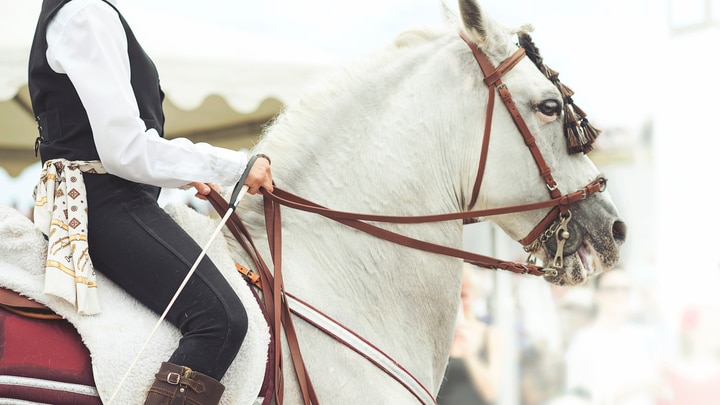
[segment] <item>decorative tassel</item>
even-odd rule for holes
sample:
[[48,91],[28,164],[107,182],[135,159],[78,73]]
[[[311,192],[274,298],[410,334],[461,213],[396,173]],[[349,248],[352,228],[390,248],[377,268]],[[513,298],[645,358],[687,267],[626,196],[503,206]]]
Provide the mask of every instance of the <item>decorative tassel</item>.
[[565,128],[568,150],[570,154],[579,153],[583,148],[582,144],[583,142],[584,136],[582,128],[579,124],[576,114],[570,103],[564,104],[565,122],[564,126]]
[[572,97],[575,93],[572,89],[560,82],[559,77],[559,73],[545,65],[538,49],[527,32],[520,32],[518,35],[518,45],[524,48],[527,55],[544,75],[557,87],[561,94],[564,102],[563,106],[565,117],[564,123],[565,133],[567,140],[567,145],[569,153],[589,153],[593,148],[593,143],[601,131],[591,125],[587,119],[587,115],[581,108],[574,104]]
[[583,125],[592,132],[594,138],[597,138],[602,132],[602,131],[594,126],[586,119],[582,120],[584,121]]
[[587,116],[586,114],[580,107],[573,103],[573,109],[578,117],[581,119],[585,119]]
[[568,152],[572,154],[582,152],[584,148],[583,144],[583,140],[584,136],[583,131],[576,121],[570,125],[566,125],[566,131]]
[[540,70],[546,78],[549,78],[555,85],[555,80],[557,80],[557,78],[552,78],[551,76],[551,72],[547,69],[550,69],[545,65],[543,64],[539,66],[539,68]]
[[561,93],[562,96],[565,101],[575,94],[573,90],[567,86],[563,84],[558,81],[556,84]]
[[546,77],[552,81],[554,83],[558,81],[559,81],[559,72],[556,71],[545,65],[547,73],[546,72]]
[[579,124],[576,121],[574,130],[568,132],[568,149],[570,153],[587,153],[594,149],[592,145],[599,133],[586,119],[582,119]]
[[587,119],[582,119],[581,124],[587,136],[588,142],[586,148],[590,148],[583,153],[586,153],[593,149],[593,143],[597,138],[600,135],[601,131],[592,125]]

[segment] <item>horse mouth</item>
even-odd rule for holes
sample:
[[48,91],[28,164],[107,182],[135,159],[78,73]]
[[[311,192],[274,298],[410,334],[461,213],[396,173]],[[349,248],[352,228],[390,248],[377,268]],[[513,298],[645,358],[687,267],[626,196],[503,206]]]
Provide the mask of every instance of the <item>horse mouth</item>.
[[[578,207],[573,214],[573,220],[568,223],[567,229],[570,235],[565,244],[560,246],[555,237],[548,238],[537,250],[538,257],[546,265],[544,279],[550,283],[562,286],[583,284],[590,278],[614,267],[619,260],[620,254],[620,247],[626,239],[627,228],[625,223],[612,211],[608,211],[601,206],[590,205],[586,208]],[[562,260],[554,260],[557,248],[561,249]]]
[[578,249],[576,253],[579,258],[581,263],[583,267],[586,271],[588,275],[593,275],[597,268],[595,264],[594,255],[592,251],[592,247],[584,241],[583,242],[582,246]]
[[[545,279],[549,282],[561,286],[578,285],[586,282],[589,277],[596,275],[612,267],[617,260],[617,254],[615,249],[603,249],[603,252],[598,251],[590,242],[586,237],[576,252],[563,258],[563,268],[558,268],[546,269]],[[552,253],[545,247],[544,252],[548,258],[552,257]]]

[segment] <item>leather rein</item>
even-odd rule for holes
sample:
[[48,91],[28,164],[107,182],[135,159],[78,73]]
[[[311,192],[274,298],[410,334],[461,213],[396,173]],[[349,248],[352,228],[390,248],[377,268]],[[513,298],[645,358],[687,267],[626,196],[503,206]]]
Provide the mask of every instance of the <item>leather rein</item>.
[[[355,213],[331,210],[275,186],[273,193],[262,188],[266,229],[274,271],[264,262],[242,221],[234,212],[227,223],[230,231],[249,255],[259,273],[250,275],[256,286],[260,286],[265,315],[270,327],[271,343],[264,390],[273,391],[277,404],[282,404],[284,390],[281,333],[284,329],[304,404],[317,405],[318,400],[303,359],[293,324],[291,313],[309,320],[295,308],[291,309],[290,302],[297,307],[310,306],[285,291],[282,277],[281,206],[314,213],[372,235],[403,246],[462,259],[466,262],[485,268],[506,270],[516,273],[540,276],[557,275],[557,269],[562,267],[562,247],[571,215],[569,208],[577,202],[605,189],[607,179],[599,177],[581,189],[564,195],[560,192],[551,172],[515,104],[507,88],[502,82],[502,76],[518,63],[526,54],[522,46],[496,68],[482,51],[461,33],[460,35],[470,47],[484,75],[484,80],[489,89],[484,136],[478,172],[469,208],[473,206],[477,200],[484,173],[491,130],[496,90],[512,117],[534,159],[550,193],[550,200],[488,209],[422,216],[391,216]],[[370,224],[364,221],[411,224],[459,220],[470,221],[475,218],[514,213],[551,208],[546,216],[520,243],[527,246],[543,237],[551,228],[558,239],[556,257],[549,269],[532,263],[522,264],[498,259],[408,237]],[[436,403],[430,392],[411,376],[396,376],[383,365],[385,361],[374,361],[367,355],[360,353],[403,385],[423,403]],[[207,197],[215,209],[223,216],[229,205],[214,189]],[[360,352],[341,337],[314,322],[309,322],[354,350]],[[347,335],[354,333],[339,325],[339,330]],[[388,363],[405,371],[391,358]],[[271,395],[266,395],[264,404],[269,403]],[[410,385],[420,385],[414,392]],[[321,313],[321,317],[330,318]]]

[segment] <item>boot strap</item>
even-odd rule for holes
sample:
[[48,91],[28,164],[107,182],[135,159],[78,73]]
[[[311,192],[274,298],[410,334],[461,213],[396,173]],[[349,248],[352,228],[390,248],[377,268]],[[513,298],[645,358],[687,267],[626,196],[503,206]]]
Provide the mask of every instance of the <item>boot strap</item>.
[[[197,381],[189,377],[186,377],[176,372],[165,372],[161,373],[158,373],[154,376],[159,380],[168,383],[172,385],[180,385],[185,386],[191,389],[197,393],[203,393],[205,390],[205,384],[199,381]],[[191,373],[192,376],[195,373]]]

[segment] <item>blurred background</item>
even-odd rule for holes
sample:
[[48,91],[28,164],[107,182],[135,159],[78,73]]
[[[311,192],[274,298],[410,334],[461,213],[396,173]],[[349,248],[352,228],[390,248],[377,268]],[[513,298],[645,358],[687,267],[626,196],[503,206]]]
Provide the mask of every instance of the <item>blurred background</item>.
[[[609,189],[629,228],[619,275],[615,274],[578,287],[552,287],[540,279],[471,268],[472,316],[493,334],[483,334],[481,347],[492,394],[481,403],[513,404],[720,404],[720,379],[718,307],[720,220],[717,215],[714,188],[720,164],[717,154],[720,137],[714,118],[720,108],[717,45],[720,41],[720,0],[485,0],[480,5],[497,20],[512,27],[530,23],[536,28],[533,37],[545,60],[576,93],[575,100],[603,132],[589,156],[610,179]],[[391,42],[400,31],[420,25],[443,25],[439,0],[290,1],[172,0],[119,0],[119,7],[158,66],[166,94],[167,136],[182,136],[236,149],[252,147],[264,125],[322,75]],[[0,204],[13,206],[29,216],[33,205],[31,193],[40,169],[32,147],[37,132],[26,88],[27,54],[41,0],[0,0],[0,190]],[[522,249],[489,224],[467,226],[465,248],[507,259],[525,260]],[[207,210],[186,192],[165,190],[163,200],[183,202]],[[503,344],[490,347],[496,333]],[[454,1],[446,0],[450,9],[457,9]]]

